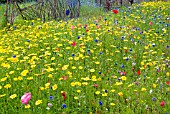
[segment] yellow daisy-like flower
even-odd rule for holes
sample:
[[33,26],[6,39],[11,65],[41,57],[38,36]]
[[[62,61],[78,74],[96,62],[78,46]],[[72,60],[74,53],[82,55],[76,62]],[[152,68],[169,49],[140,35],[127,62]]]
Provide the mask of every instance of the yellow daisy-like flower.
[[52,78],[53,76],[54,75],[50,74],[49,73],[48,78]]
[[76,67],[74,66],[72,66],[72,69],[76,69]]
[[141,91],[146,91],[146,88],[142,88]]
[[153,84],[153,88],[156,88],[156,84]]
[[1,79],[1,83],[2,82],[6,81],[7,77],[5,77]]
[[35,105],[40,105],[42,102],[42,100],[37,100],[35,103]]
[[166,76],[170,76],[170,73],[168,72],[167,71]]
[[81,90],[77,90],[78,93],[81,93]]
[[90,72],[95,72],[95,69],[90,69]]
[[28,70],[25,70],[21,72],[21,74],[22,76],[26,76],[28,72]]
[[98,94],[96,95],[100,94],[100,91],[96,91],[95,94]]
[[79,99],[79,98],[75,96],[74,99],[77,99],[75,100]]
[[52,57],[51,60],[55,60],[55,57]]
[[44,91],[42,90],[46,89],[44,87],[40,87],[40,90]]
[[115,92],[114,88],[112,91],[111,89],[111,92]]
[[103,93],[105,94],[102,94],[102,96],[107,96],[107,93]]
[[3,87],[7,89],[11,88],[11,85],[10,84],[7,84]]
[[23,78],[20,76],[18,76],[18,80],[22,80]]
[[123,96],[123,93],[121,92],[118,93],[119,96]]
[[6,96],[6,94],[2,94],[1,96],[0,94],[0,98]]
[[17,96],[18,95],[14,94],[9,97],[12,99],[13,99],[17,97]]
[[55,90],[58,88],[57,84],[56,84],[52,86],[52,89]]
[[83,69],[83,67],[81,66],[79,66],[79,69]]
[[125,81],[126,80],[126,76],[122,76],[121,79]]
[[73,86],[77,85],[73,82],[71,84],[71,86],[75,87]]
[[110,103],[111,106],[117,105],[114,103]]
[[24,106],[26,107],[24,108],[30,108],[30,105],[28,104]]

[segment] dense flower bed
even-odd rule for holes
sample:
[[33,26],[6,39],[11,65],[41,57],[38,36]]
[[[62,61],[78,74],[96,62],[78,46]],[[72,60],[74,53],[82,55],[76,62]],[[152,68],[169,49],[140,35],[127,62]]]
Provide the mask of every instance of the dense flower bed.
[[38,20],[26,21],[22,26],[21,24],[15,25],[6,32],[6,28],[0,31],[0,107],[1,113],[10,113],[8,114],[21,113],[60,113],[77,114],[96,113],[100,114],[107,113],[137,114],[142,113],[157,113],[164,114],[170,112],[170,55],[169,51],[170,39],[169,35],[170,31],[169,26],[170,26],[169,7],[170,3],[159,2],[157,3],[149,2],[127,8],[116,9],[103,16],[82,20],[78,19],[74,20],[56,22],[52,21],[46,23],[42,23]]

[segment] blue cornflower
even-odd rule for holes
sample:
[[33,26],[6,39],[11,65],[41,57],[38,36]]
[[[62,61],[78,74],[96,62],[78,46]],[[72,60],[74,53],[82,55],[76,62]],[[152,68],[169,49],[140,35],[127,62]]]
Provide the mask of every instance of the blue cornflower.
[[124,68],[124,64],[123,65],[122,63],[121,68]]
[[80,36],[76,37],[79,39],[80,39]]
[[101,74],[101,72],[98,72],[98,74]]
[[66,10],[66,15],[68,16],[70,14],[70,10]]
[[72,54],[72,57],[76,56],[74,55],[76,54]]
[[12,58],[16,58],[16,55],[13,55]]
[[53,96],[48,97],[50,98],[51,101],[53,98]]
[[67,107],[66,104],[62,104],[62,107],[65,108]]
[[96,39],[93,41],[98,42],[98,40]]
[[103,105],[102,101],[100,101],[99,104],[101,107]]

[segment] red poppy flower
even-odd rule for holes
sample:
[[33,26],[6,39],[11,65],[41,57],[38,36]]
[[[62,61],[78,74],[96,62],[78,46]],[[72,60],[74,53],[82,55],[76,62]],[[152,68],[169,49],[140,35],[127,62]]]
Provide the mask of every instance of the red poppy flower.
[[115,14],[118,14],[118,10],[115,9],[111,11]]
[[86,33],[87,32],[90,30],[86,29]]
[[141,73],[139,69],[137,73],[139,76]]
[[66,100],[66,93],[64,92],[62,92],[62,97],[63,95],[64,100]]
[[70,45],[75,46],[76,46],[76,42],[74,42]]
[[170,85],[170,81],[167,81],[166,83],[169,87]]

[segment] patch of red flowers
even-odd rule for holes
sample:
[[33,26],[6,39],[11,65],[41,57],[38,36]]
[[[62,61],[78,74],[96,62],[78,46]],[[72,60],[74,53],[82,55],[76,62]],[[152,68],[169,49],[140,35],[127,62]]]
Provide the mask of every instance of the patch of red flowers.
[[118,10],[115,9],[111,11],[115,14],[118,14]]
[[66,94],[67,93],[63,92],[61,93],[64,99],[65,101],[66,99]]
[[70,45],[75,46],[76,46],[76,42],[74,42]]
[[141,73],[139,69],[137,73],[139,75],[141,75]]

